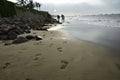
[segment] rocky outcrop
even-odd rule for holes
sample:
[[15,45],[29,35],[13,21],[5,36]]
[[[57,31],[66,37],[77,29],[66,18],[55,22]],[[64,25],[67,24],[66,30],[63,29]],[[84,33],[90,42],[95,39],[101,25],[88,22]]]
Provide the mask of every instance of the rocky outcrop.
[[13,41],[13,44],[18,44],[23,43],[28,41],[29,40],[24,37],[21,36],[19,37]]
[[[35,30],[46,31],[47,31],[48,27],[49,29],[48,24],[52,24],[57,22],[56,20],[52,18],[50,14],[48,12],[42,11],[38,14],[37,13],[33,13],[28,10],[17,9],[17,15],[13,17],[5,18],[1,18],[0,16],[0,40],[13,40],[13,44],[17,44],[25,42],[29,41],[27,40],[32,40],[32,39],[36,40],[40,40],[44,39],[40,36],[37,36],[29,35],[25,37],[19,37],[17,36],[25,33],[29,33],[27,34],[31,33],[31,29]],[[6,42],[5,45],[9,45],[12,43]]]

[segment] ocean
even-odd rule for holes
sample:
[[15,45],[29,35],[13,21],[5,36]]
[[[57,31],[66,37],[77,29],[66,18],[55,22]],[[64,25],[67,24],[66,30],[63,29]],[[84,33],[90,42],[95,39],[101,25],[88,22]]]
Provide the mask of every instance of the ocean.
[[75,38],[78,39],[94,43],[109,47],[119,50],[120,48],[120,14],[106,14],[104,15],[94,15],[78,16],[72,16],[66,17],[66,22],[61,25],[59,25],[54,29],[59,30],[65,31]]

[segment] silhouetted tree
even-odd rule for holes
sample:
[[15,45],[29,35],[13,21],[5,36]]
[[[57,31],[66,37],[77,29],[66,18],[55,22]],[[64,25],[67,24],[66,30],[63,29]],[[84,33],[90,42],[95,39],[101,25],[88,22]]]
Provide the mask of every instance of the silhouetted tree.
[[34,0],[29,0],[29,3],[27,4],[27,8],[32,9],[35,7],[33,1]]
[[18,1],[17,4],[21,6],[26,6],[26,5],[28,1],[29,0],[16,0]]
[[41,6],[41,4],[37,2],[35,2],[35,7],[39,10]]
[[33,2],[33,0],[16,0],[18,1],[17,4],[24,7],[28,9],[33,9],[35,7],[39,10],[41,6],[41,4],[37,2]]

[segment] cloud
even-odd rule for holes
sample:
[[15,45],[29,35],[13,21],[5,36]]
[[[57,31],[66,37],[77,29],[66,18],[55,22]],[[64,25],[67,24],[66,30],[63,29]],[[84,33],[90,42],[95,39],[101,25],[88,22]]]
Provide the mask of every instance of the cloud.
[[[71,2],[73,1],[73,3],[64,3],[60,4],[48,3],[43,3],[41,7],[41,10],[49,11],[51,14],[62,14],[60,13],[69,14],[74,14],[72,15],[80,14],[84,14],[82,15],[87,14],[97,14],[112,13],[120,13],[120,0],[66,0],[67,1],[71,1]],[[56,1],[54,0],[42,0],[43,2],[46,1]],[[40,0],[35,0],[38,1]],[[64,0],[60,0],[63,1],[64,1]]]
[[[50,7],[52,11],[50,11],[50,12],[56,14],[54,13],[59,14],[63,13],[76,15],[83,14],[81,15],[92,14],[97,14],[112,13],[119,13],[120,11],[120,7],[119,9],[120,6],[119,5],[115,5],[114,7],[114,5],[109,3],[110,2],[105,1],[107,2],[103,2],[107,5],[92,5],[87,3],[83,3],[71,4],[58,4],[53,6],[53,4],[49,5],[48,4],[45,6],[49,6],[45,8],[43,4],[43,10],[48,10],[49,11]],[[55,10],[56,10],[56,12],[52,12]]]
[[109,4],[113,4],[120,3],[120,0],[102,0],[103,2]]

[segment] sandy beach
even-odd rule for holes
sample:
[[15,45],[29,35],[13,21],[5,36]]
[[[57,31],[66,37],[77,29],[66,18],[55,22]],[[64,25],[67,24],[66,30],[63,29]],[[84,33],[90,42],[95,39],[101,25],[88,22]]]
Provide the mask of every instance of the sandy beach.
[[[99,45],[84,41],[76,40],[66,33],[59,31],[32,31],[30,34],[43,36],[43,40],[38,41],[32,40],[25,43],[18,44],[14,44],[5,46],[3,42],[1,40],[0,43],[0,80],[120,80],[120,57],[119,52],[113,50]],[[29,34],[23,34],[25,35],[21,35],[19,36],[24,36]]]

